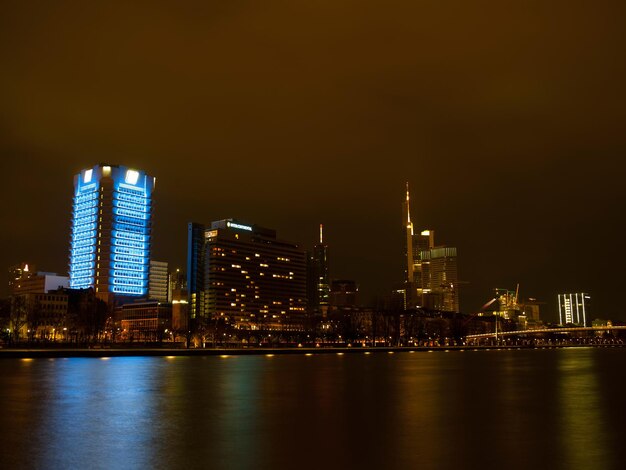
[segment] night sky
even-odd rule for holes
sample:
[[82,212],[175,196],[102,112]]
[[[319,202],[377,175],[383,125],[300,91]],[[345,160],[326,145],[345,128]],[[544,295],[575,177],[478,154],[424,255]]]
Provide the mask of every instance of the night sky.
[[73,174],[100,162],[134,166],[156,177],[153,257],[183,268],[186,256],[186,223],[232,217],[278,230],[279,236],[308,248],[314,244],[322,221],[331,255],[331,277],[358,280],[365,303],[402,279],[401,206],[405,180],[412,188],[412,216],[416,228],[434,228],[439,243],[459,248],[462,311],[474,312],[492,296],[492,287],[520,288],[520,294],[546,301],[543,318],[556,321],[556,293],[584,291],[592,293],[596,317],[626,320],[624,263],[626,112],[626,2],[616,1],[334,1],[56,2],[15,1],[0,4],[0,121],[1,195],[0,268],[27,260],[47,271],[67,272]]

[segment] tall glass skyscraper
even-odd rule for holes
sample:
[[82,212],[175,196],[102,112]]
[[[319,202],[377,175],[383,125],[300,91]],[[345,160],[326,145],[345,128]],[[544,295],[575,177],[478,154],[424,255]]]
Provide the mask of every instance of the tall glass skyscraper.
[[152,204],[151,199],[156,180],[144,172],[118,165],[100,164],[82,171],[74,177],[74,190],[70,252],[70,288],[79,289],[93,287],[99,296],[104,297],[111,294],[135,296],[145,296],[148,290]]

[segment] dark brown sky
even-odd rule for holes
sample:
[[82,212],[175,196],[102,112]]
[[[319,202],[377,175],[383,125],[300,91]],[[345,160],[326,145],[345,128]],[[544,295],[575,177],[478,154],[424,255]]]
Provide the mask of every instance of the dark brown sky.
[[521,287],[521,294],[547,300],[546,317],[554,320],[556,293],[585,290],[592,293],[598,316],[626,319],[622,299],[625,288],[623,240],[626,100],[625,5],[624,1],[384,1],[228,1],[182,2],[3,1],[0,5],[0,129],[2,221],[0,267],[27,260],[46,270],[66,272],[73,173],[101,161],[141,167],[157,177],[154,256],[179,266],[185,264],[187,220],[208,221],[232,216],[277,229],[281,237],[309,246],[315,242],[318,222],[324,222],[332,255],[331,276],[358,279],[366,300],[375,293],[384,293],[402,276],[400,219],[403,184],[407,179],[414,190],[413,216],[417,227],[435,228],[439,241],[459,248],[461,278],[469,282],[462,295],[462,309],[473,312],[490,296],[492,287]]

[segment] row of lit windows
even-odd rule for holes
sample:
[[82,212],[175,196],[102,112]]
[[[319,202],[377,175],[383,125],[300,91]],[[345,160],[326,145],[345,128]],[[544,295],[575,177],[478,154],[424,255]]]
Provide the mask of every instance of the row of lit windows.
[[97,217],[95,215],[93,216],[88,216],[79,218],[74,220],[74,231],[79,231],[85,227],[95,223],[97,221]]
[[93,201],[98,199],[98,195],[97,191],[91,191],[89,192],[82,192],[74,197],[74,201],[76,205],[77,204]]
[[145,286],[145,280],[141,279],[134,279],[128,278],[114,277],[113,280],[113,285],[128,286],[141,286],[139,287]]
[[80,225],[75,225],[73,232],[76,236],[77,235],[83,232],[89,231],[93,231],[96,229],[96,225],[97,226],[95,222],[90,222],[92,223],[88,223]]
[[134,211],[126,209],[118,208],[117,208],[113,210],[113,213],[119,216],[127,217],[135,219],[142,219],[144,220],[149,218],[149,214],[144,212]]
[[86,262],[90,261],[94,259],[95,253],[79,254],[73,253],[71,257],[71,263],[73,267],[76,263]]
[[94,206],[87,208],[76,210],[73,215],[74,219],[75,220],[79,220],[84,217],[86,217],[97,214],[97,205],[94,205]]
[[93,245],[88,245],[90,246],[73,247],[72,250],[72,254],[73,256],[78,255],[83,255],[93,253],[95,253],[95,246]]
[[117,263],[113,263],[113,269],[116,270],[121,270],[125,271],[136,272],[145,273],[146,271],[144,267],[140,265],[133,265],[124,263],[120,263],[116,262]]
[[86,239],[94,238],[96,235],[96,231],[94,230],[88,230],[90,231],[81,232],[73,236],[73,241],[80,241]]
[[114,207],[116,207],[122,209],[126,209],[144,213],[148,212],[148,206],[144,204],[140,204],[132,202],[124,201],[114,201]]
[[93,277],[94,273],[94,269],[90,269],[92,270],[76,271],[72,270],[70,273],[70,277],[72,282],[86,282],[87,279],[90,283]]
[[137,195],[145,196],[145,192],[143,189],[135,187],[130,186],[123,183],[120,183],[117,188],[118,192],[124,194],[122,193]]
[[123,270],[125,271],[118,270],[114,270],[112,275],[116,278],[126,278],[145,279],[145,276],[146,277],[144,273],[139,271],[135,271]]
[[145,197],[133,194],[116,192],[114,195],[114,200],[123,201],[127,201],[141,205],[146,206],[149,204],[149,200]]
[[147,248],[145,243],[127,240],[116,238],[118,239],[114,239],[112,244],[115,246],[121,246],[143,249]]
[[115,224],[114,227],[117,232],[117,233],[122,232],[139,234],[143,235],[147,234],[147,228],[145,227],[141,227],[133,226],[125,224]]
[[137,264],[145,264],[146,262],[146,258],[144,257],[136,256],[132,256],[119,254],[115,254],[113,257],[113,261],[118,261]]
[[84,283],[90,284],[93,278],[93,271],[90,271],[91,274],[83,275],[75,275],[73,272],[71,275],[72,279],[69,281],[71,281],[71,285],[80,284],[86,284]]
[[118,216],[114,219],[118,226],[118,229],[123,226],[146,228],[147,226],[147,221],[145,220],[134,218],[129,218],[125,216]]
[[147,257],[148,255],[147,251],[135,248],[121,247],[117,246],[113,246],[112,248],[112,252],[116,254],[134,255],[135,256]]
[[148,237],[147,235],[141,235],[136,233],[132,233],[127,231],[113,231],[112,234],[114,238],[121,238],[129,240],[134,240],[138,241],[145,242],[147,241]]
[[113,286],[112,290],[114,293],[123,294],[132,294],[141,295],[145,293],[145,288],[140,287],[128,286]]
[[83,210],[87,210],[92,209],[97,206],[97,201],[93,201],[80,203],[76,203],[74,206],[74,212],[77,212]]
[[95,245],[95,237],[91,237],[93,238],[89,238],[78,240],[74,240],[72,243],[72,249],[82,247]]

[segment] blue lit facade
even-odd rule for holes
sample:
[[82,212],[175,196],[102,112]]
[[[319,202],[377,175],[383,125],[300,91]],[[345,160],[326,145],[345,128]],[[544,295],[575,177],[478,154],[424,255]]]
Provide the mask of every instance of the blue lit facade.
[[98,165],[80,172],[74,179],[74,191],[70,257],[70,287],[78,289],[93,287],[98,294],[111,294],[127,296],[147,296],[150,255],[151,215],[151,201],[155,180],[144,172],[117,165]]

